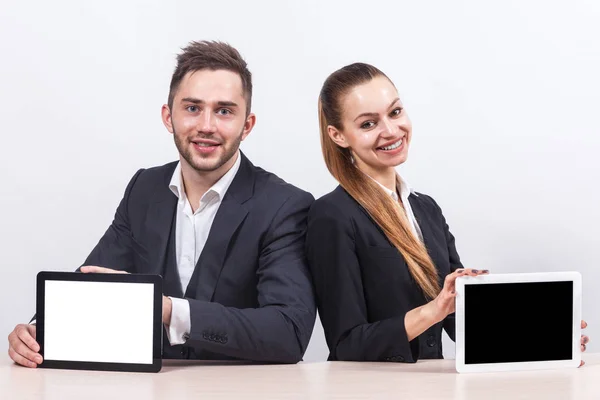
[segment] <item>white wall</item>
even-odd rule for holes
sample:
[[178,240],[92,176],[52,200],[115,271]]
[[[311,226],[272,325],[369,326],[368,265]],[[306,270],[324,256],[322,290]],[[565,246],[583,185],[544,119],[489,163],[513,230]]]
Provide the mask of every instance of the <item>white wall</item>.
[[[584,316],[590,322],[591,351],[600,351],[600,316],[594,306],[599,304],[600,187],[600,132],[597,113],[600,108],[600,3],[592,0],[536,1],[511,0],[497,1],[250,1],[200,2],[187,0],[121,1],[34,0],[29,2],[3,0],[0,9],[0,174],[0,247],[3,283],[0,292],[0,331],[5,338],[16,323],[28,321],[35,308],[35,274],[41,270],[71,270],[79,265],[107,227],[128,180],[137,168],[165,163],[177,156],[171,137],[161,124],[159,110],[166,98],[175,55],[189,40],[216,39],[228,41],[244,54],[255,77],[254,110],[258,116],[257,126],[242,148],[254,163],[319,196],[335,187],[321,159],[315,102],[322,83],[329,73],[353,60],[376,64],[396,82],[415,127],[409,163],[399,169],[417,190],[433,195],[443,207],[466,265],[498,272],[577,270],[584,276]],[[319,324],[305,359],[325,359],[327,351]],[[531,326],[531,335],[551,333],[552,321],[546,327]]]

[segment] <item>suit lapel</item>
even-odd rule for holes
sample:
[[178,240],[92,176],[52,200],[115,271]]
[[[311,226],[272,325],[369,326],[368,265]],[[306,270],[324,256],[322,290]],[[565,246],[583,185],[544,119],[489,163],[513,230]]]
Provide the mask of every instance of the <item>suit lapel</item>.
[[170,238],[177,206],[177,197],[169,190],[169,182],[176,166],[175,162],[165,173],[165,177],[159,184],[155,191],[151,201],[145,223],[147,227],[150,259],[154,261],[150,266],[149,274],[162,274],[167,254],[168,243]]
[[230,244],[232,238],[248,214],[248,210],[243,204],[252,196],[254,188],[254,167],[246,157],[240,152],[241,161],[239,169],[223,199],[212,224],[207,241],[200,256],[184,296],[206,301],[211,301],[222,269],[225,261]]
[[427,214],[423,207],[421,203],[418,199],[416,195],[410,194],[409,198],[408,198],[414,215],[423,236],[423,240],[425,247],[431,256],[432,244],[433,237],[432,235],[431,224]]

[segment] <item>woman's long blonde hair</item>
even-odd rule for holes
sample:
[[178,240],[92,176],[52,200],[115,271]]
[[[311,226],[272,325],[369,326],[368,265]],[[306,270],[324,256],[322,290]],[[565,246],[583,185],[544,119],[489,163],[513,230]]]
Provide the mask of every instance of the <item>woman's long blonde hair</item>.
[[365,63],[356,63],[344,67],[334,72],[326,79],[319,96],[319,119],[322,149],[325,162],[330,172],[343,188],[360,204],[383,231],[389,240],[398,250],[406,261],[410,273],[427,298],[434,299],[440,291],[440,284],[437,271],[424,245],[411,231],[407,217],[401,208],[371,179],[354,165],[350,149],[338,146],[330,137],[328,133],[328,125],[332,126],[339,130],[343,130],[341,118],[342,114],[341,105],[343,98],[353,87],[367,82],[376,77],[382,76],[388,78],[385,74],[375,67]]

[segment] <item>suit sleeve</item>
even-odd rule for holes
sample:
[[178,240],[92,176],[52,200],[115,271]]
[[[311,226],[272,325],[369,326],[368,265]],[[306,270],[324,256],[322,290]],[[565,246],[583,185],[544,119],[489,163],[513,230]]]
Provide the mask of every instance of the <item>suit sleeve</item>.
[[343,361],[389,361],[416,362],[419,356],[418,339],[409,342],[404,322],[405,314],[410,310],[399,310],[398,316],[380,321],[369,321],[363,290],[361,268],[369,268],[359,264],[355,249],[353,224],[349,217],[345,216],[335,207],[317,203],[310,212],[307,237],[307,255],[316,290],[318,307],[332,359]]
[[[458,269],[464,268],[461,261],[455,245],[455,238],[450,231],[449,227],[443,214],[441,209],[437,203],[432,199],[435,205],[438,210],[441,217],[447,244],[451,273]],[[452,340],[455,341],[455,314],[453,313],[444,319],[443,324],[444,329]]]
[[191,331],[186,345],[242,359],[265,362],[294,363],[301,361],[311,336],[316,316],[316,309],[311,281],[304,251],[307,213],[314,199],[310,194],[304,193],[288,198],[277,212],[265,237],[258,262],[258,308],[237,309],[212,302],[190,299]]
[[116,211],[113,221],[97,244],[82,265],[95,265],[130,272],[135,272],[133,266],[131,247],[131,241],[132,239],[129,218],[129,200],[131,193],[136,181],[143,170],[142,168],[133,177],[128,184],[123,197]]

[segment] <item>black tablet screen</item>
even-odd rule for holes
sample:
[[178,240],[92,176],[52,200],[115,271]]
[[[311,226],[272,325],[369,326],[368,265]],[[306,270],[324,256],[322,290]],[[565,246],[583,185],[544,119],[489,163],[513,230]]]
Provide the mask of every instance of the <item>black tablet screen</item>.
[[503,283],[490,284],[465,285],[465,364],[528,362],[560,360],[568,360],[572,358],[573,312],[573,282],[569,281],[551,282]]

